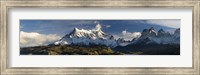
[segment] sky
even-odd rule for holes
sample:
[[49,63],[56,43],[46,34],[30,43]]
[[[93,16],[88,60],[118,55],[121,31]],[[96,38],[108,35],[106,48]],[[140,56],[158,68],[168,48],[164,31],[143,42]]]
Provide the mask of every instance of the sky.
[[115,38],[119,38],[122,37],[127,38],[127,40],[132,37],[136,37],[136,35],[140,35],[139,33],[143,31],[145,29],[149,29],[150,27],[154,27],[155,31],[158,31],[159,29],[163,29],[166,31],[173,32],[175,29],[180,28],[180,20],[176,19],[165,20],[165,19],[160,20],[154,19],[156,20],[151,19],[153,20],[20,20],[20,45],[23,46],[32,46],[43,45],[48,44],[59,39],[72,31],[74,28],[85,29],[89,30],[94,29],[97,24],[100,24],[101,26],[101,30],[106,33],[113,34]]

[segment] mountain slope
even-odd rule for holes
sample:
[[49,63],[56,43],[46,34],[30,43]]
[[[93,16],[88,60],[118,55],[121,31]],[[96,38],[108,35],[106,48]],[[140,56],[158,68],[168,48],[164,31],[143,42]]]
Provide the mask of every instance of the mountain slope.
[[141,36],[138,40],[134,40],[133,43],[144,44],[149,44],[153,43],[160,44],[180,44],[180,29],[176,29],[174,33],[175,34],[170,34],[170,33],[165,31],[162,29],[161,29],[157,32],[155,31],[153,27],[149,28],[151,29],[144,29]]
[[68,44],[83,45],[105,45],[110,47],[114,47],[117,46],[117,42],[116,41],[112,35],[104,33],[101,29],[101,25],[97,24],[99,25],[97,25],[95,30],[89,30],[74,28],[74,30],[70,33],[66,35],[61,39],[60,40],[55,42],[54,44],[56,45],[63,44]]

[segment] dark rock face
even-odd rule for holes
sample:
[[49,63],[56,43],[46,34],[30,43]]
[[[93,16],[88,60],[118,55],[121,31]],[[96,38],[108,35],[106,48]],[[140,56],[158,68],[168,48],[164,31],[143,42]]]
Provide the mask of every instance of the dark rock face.
[[158,32],[158,35],[156,36],[161,37],[171,37],[171,34],[168,32],[166,32],[162,29],[161,28]]
[[148,37],[156,37],[156,33],[153,27],[149,28],[151,29],[144,29],[140,38],[143,39],[147,38]]
[[174,35],[178,37],[180,37],[180,28],[179,28],[175,30]]
[[153,43],[162,44],[179,44],[180,42],[180,28],[175,30],[174,33],[175,34],[170,34],[170,33],[165,31],[162,29],[161,29],[157,32],[155,31],[153,27],[149,28],[151,29],[144,29],[140,38],[139,39],[134,41],[134,43],[144,43],[149,44]]

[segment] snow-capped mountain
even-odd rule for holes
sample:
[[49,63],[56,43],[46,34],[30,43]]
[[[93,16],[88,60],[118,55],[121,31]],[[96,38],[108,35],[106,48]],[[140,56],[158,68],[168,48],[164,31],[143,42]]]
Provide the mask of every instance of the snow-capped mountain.
[[138,40],[133,41],[133,43],[137,43],[148,44],[154,43],[161,44],[180,44],[180,28],[175,30],[174,34],[170,34],[170,33],[165,31],[162,29],[161,29],[157,32],[155,31],[153,27],[149,28],[151,29],[144,29],[141,36]]
[[74,30],[72,32],[66,35],[61,39],[60,40],[55,42],[54,44],[56,45],[63,44],[70,44],[85,45],[105,45],[110,47],[114,47],[117,46],[117,43],[113,36],[109,34],[104,33],[101,29],[101,25],[99,24],[95,27],[97,28],[93,30],[89,30],[74,28]]
[[134,38],[133,39],[128,41],[123,38],[116,39],[113,35],[105,33],[101,30],[101,26],[99,23],[97,26],[96,24],[96,29],[91,30],[87,30],[83,29],[74,28],[74,30],[59,40],[53,43],[55,45],[104,45],[110,47],[122,46],[126,46],[132,44],[149,44],[153,43],[160,44],[180,44],[180,28],[175,30],[174,34],[170,34],[170,33],[165,31],[162,29],[161,29],[157,32],[155,31],[153,27],[152,27],[149,29],[144,29],[142,32],[140,37]]

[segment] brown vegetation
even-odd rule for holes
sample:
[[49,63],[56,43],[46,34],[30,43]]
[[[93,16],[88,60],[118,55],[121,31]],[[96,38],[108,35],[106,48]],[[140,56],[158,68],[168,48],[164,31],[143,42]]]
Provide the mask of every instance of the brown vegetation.
[[30,54],[35,55],[118,55],[123,53],[115,52],[109,48],[105,46],[81,46],[65,45],[58,45],[56,46],[43,46],[31,47],[21,48],[20,50],[20,54],[22,55],[26,55]]

